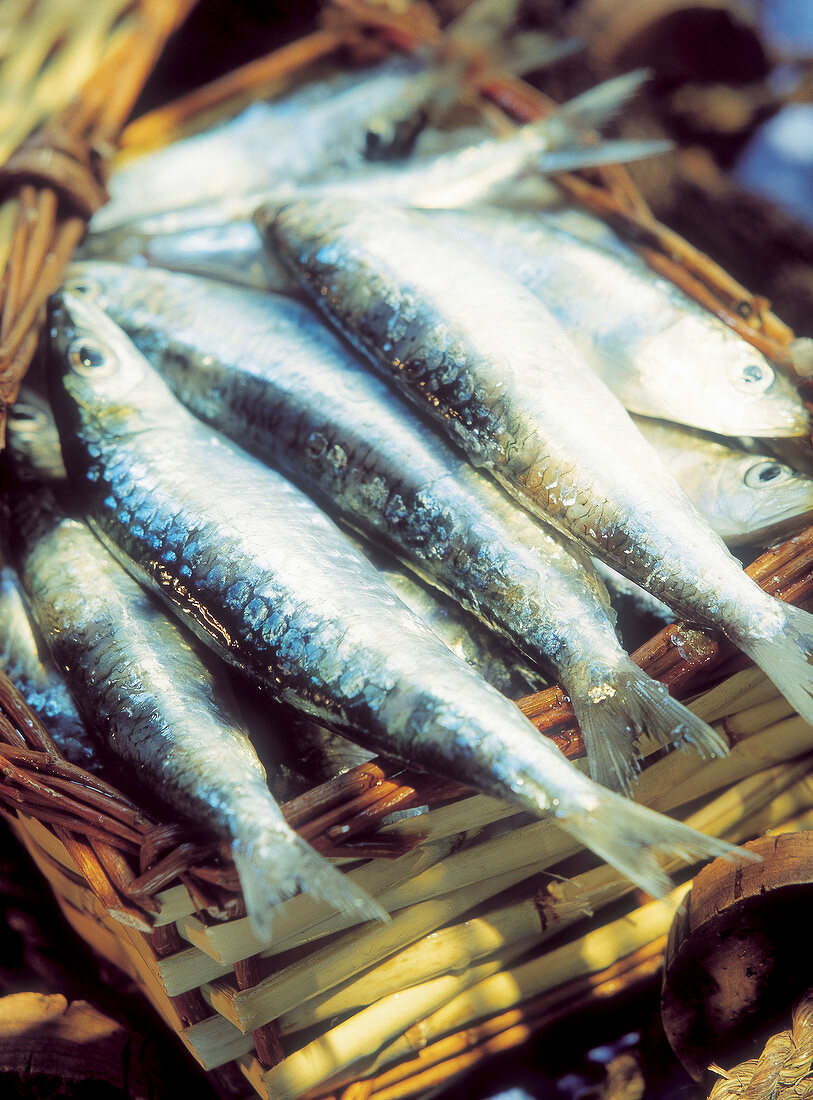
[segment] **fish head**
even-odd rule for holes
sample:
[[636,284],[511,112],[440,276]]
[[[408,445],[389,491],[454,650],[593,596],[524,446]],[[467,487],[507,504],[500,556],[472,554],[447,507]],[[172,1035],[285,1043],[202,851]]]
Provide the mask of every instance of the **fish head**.
[[810,431],[810,419],[804,404],[792,382],[759,351],[712,316],[687,313],[648,342],[645,349],[648,365],[646,387],[657,387],[661,407],[670,410],[656,414],[674,421],[725,436],[786,437],[807,435]]
[[9,408],[7,414],[7,456],[16,475],[20,480],[61,481],[66,477],[57,428],[50,407],[46,401],[33,391],[23,387],[14,405]]
[[91,298],[62,290],[51,299],[49,310],[49,334],[48,367],[53,407],[64,445],[76,434],[86,440],[98,434],[130,434],[158,420],[174,403],[168,389],[126,335]]
[[747,543],[761,544],[799,529],[811,521],[813,510],[813,478],[799,472],[774,457],[743,453],[739,458],[718,463],[715,470],[709,470],[709,479],[714,482],[714,525],[725,541],[732,545]]

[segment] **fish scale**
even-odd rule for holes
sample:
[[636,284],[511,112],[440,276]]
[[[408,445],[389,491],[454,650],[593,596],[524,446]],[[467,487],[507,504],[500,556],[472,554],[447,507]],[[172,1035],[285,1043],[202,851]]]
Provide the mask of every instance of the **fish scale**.
[[[538,524],[487,479],[456,455],[380,381],[375,380],[303,305],[287,299],[221,287],[200,279],[106,264],[82,264],[72,269],[71,282],[94,292],[158,366],[186,406],[276,466],[365,536],[383,543],[422,576],[497,629],[532,660],[564,682],[585,733],[593,776],[605,783],[628,785],[636,766],[635,735],[646,727],[658,742],[690,740],[702,751],[725,752],[719,737],[659,690],[627,657],[615,635],[607,594],[584,556],[571,544]],[[604,743],[614,740],[617,761],[608,761]]]
[[[172,609],[225,658],[278,697],[376,749],[504,799],[539,816],[552,813],[559,824],[650,892],[662,892],[667,886],[656,856],[660,851],[704,855],[730,852],[730,847],[624,799],[587,779],[516,708],[453,654],[392,593],[370,565],[316,506],[281,476],[217,436],[174,401],[168,389],[124,335],[96,306],[65,294],[53,306],[51,366],[66,465],[99,532],[134,573],[157,590]],[[107,466],[144,464],[145,478],[121,490],[121,502],[138,506],[147,496],[167,519],[158,553],[120,520],[117,500],[106,477]],[[180,581],[178,564],[182,551],[195,545],[214,547],[228,577],[215,585],[207,574],[192,588]],[[258,630],[225,594],[231,578],[240,578],[267,612]]]
[[[474,250],[441,233],[417,213],[343,200],[339,202],[301,202],[257,213],[270,244],[311,298],[369,358],[371,362],[447,429],[476,465],[483,465],[530,510],[555,524],[597,556],[656,595],[681,616],[720,629],[764,670],[802,716],[813,724],[813,615],[769,597],[752,581],[686,497],[613,394],[592,371],[545,307],[525,288]],[[472,397],[461,404],[450,386],[440,395],[451,357],[457,362],[459,376],[478,380]],[[422,302],[422,331],[402,344],[398,316],[403,300],[414,311],[416,298]],[[564,503],[582,493],[589,502],[587,510]],[[476,427],[468,426],[467,410],[475,410]]]

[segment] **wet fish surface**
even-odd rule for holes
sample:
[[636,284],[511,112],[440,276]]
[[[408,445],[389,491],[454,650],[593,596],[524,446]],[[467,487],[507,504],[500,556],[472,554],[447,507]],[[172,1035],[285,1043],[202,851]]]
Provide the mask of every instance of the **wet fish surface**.
[[666,884],[654,854],[657,849],[714,854],[730,848],[626,800],[587,779],[509,702],[450,652],[393,594],[326,516],[296,488],[196,420],[172,399],[170,391],[121,331],[97,307],[75,296],[63,295],[54,301],[52,368],[67,467],[85,499],[94,527],[197,633],[252,680],[295,708],[371,747],[509,801],[537,815],[554,814],[556,822],[648,890],[661,891]]
[[246,734],[231,715],[223,688],[203,665],[175,623],[113,559],[86,525],[62,513],[48,488],[38,487],[36,496],[16,497],[13,529],[22,582],[40,630],[49,643],[54,660],[67,677],[83,723],[120,755],[163,803],[209,829],[228,843],[243,887],[247,911],[258,934],[269,938],[276,904],[302,890],[365,919],[384,916],[381,908],[318,855],[288,826],[267,785],[265,774]]
[[723,435],[794,436],[810,433],[807,409],[789,379],[777,371],[760,352],[664,278],[657,275],[630,249],[607,247],[608,229],[590,241],[561,226],[591,224],[583,218],[567,220],[546,214],[532,215],[482,209],[433,213],[433,222],[452,238],[476,248],[539,297],[575,343],[576,347],[627,409],[644,416],[673,421]]
[[688,742],[705,754],[725,754],[722,738],[675,701],[630,660],[617,640],[606,593],[585,556],[559,535],[543,527],[485,477],[459,457],[382,382],[372,376],[306,307],[289,299],[229,289],[189,277],[101,264],[74,267],[67,283],[93,293],[159,368],[177,395],[192,411],[271,463],[367,537],[384,544],[423,577],[441,588],[527,655],[533,664],[562,680],[585,736],[593,777],[606,784],[628,786],[638,766],[635,736],[645,728],[661,744]]
[[721,630],[759,665],[806,720],[813,721],[813,616],[765,594],[748,576],[687,499],[614,396],[588,366],[542,303],[512,278],[432,227],[419,213],[344,201],[327,203],[303,202],[258,214],[272,249],[298,276],[303,289],[372,362],[439,423],[478,466],[485,467],[526,506],[581,542],[594,554],[664,601],[678,615]]
[[786,537],[810,522],[810,514],[813,509],[813,479],[770,455],[749,453],[729,445],[723,439],[715,439],[659,421],[636,418],[637,427],[658,453],[672,474],[712,528],[729,545],[751,544],[764,545],[782,536]]

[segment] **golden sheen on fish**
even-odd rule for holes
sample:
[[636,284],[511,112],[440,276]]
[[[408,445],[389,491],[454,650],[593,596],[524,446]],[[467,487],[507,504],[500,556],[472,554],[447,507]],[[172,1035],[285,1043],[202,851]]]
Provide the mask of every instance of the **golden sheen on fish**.
[[780,537],[785,537],[809,523],[813,505],[813,478],[798,472],[770,455],[751,453],[671,424],[639,417],[634,419],[641,432],[658,453],[671,473],[713,529],[730,545],[747,544],[765,544]]
[[87,506],[95,528],[203,639],[258,684],[288,704],[369,747],[482,790],[538,815],[553,814],[555,821],[650,892],[662,892],[666,883],[655,856],[658,851],[682,851],[705,855],[727,850],[727,846],[626,800],[585,778],[514,706],[446,648],[399,600],[329,519],[298,489],[195,419],[175,401],[167,387],[121,331],[98,308],[81,299],[66,294],[55,299],[51,364],[66,465]]
[[270,937],[275,905],[302,890],[362,919],[386,917],[382,909],[312,849],[288,825],[268,789],[265,774],[244,730],[235,722],[221,684],[216,683],[177,626],[108,553],[85,524],[61,514],[49,489],[40,486],[26,495],[16,494],[12,527],[21,578],[36,621],[68,683],[84,723],[121,756],[161,801],[227,841],[238,872],[252,925],[264,939]]
[[813,616],[770,597],[756,585],[696,511],[612,393],[603,385],[541,302],[515,280],[437,230],[417,213],[347,202],[299,203],[262,215],[270,245],[298,276],[302,287],[387,376],[442,425],[475,464],[487,468],[527,506],[587,546],[591,552],[656,595],[681,616],[719,629],[760,666],[807,722],[813,720]]
[[761,353],[671,283],[650,270],[632,250],[612,249],[569,232],[561,226],[574,223],[544,215],[482,209],[438,212],[432,219],[449,236],[477,249],[541,299],[588,362],[628,410],[649,417],[673,421],[723,435],[794,436],[810,433],[808,412],[790,380],[775,369]]
[[450,448],[330,333],[312,311],[291,299],[224,287],[189,276],[103,264],[86,264],[73,268],[68,283],[96,296],[161,371],[177,395],[192,411],[271,463],[367,537],[385,545],[422,576],[445,591],[564,684],[584,734],[593,777],[608,785],[627,787],[638,768],[636,737],[645,728],[659,744],[688,742],[703,754],[723,755],[726,743],[635,665],[618,642],[605,590],[576,546],[543,526]]

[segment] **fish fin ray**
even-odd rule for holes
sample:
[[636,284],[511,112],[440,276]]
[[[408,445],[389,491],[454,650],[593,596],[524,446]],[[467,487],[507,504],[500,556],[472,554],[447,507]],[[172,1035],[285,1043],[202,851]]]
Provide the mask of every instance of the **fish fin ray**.
[[597,787],[591,806],[571,811],[557,818],[558,824],[653,897],[663,896],[670,889],[671,883],[661,864],[670,858],[678,858],[690,864],[721,856],[732,861],[740,858],[755,859],[754,855],[717,838],[707,836],[678,821],[624,798],[616,793]]
[[354,914],[360,922],[374,919],[387,922],[389,915],[379,904],[293,832],[277,828],[261,832],[248,843],[237,842],[233,846],[232,853],[242,888],[248,917],[256,934],[265,941],[271,939],[276,908],[284,901],[302,891],[342,912]]
[[536,164],[537,169],[545,174],[576,171],[611,164],[626,163],[664,154],[673,150],[674,146],[671,142],[659,140],[620,140],[607,141],[592,145],[579,145],[550,151],[541,155]]
[[813,725],[813,614],[789,604],[774,599],[774,605],[783,609],[783,622],[774,636],[757,638],[745,636],[732,636],[735,642],[764,672],[807,723]]
[[637,743],[638,736],[645,731],[659,746],[691,745],[704,758],[728,755],[728,744],[723,737],[671,696],[663,685],[650,677],[628,659],[602,678],[601,691],[575,691],[572,696],[577,719],[584,737],[592,778],[603,785],[628,792],[641,764],[641,753]]

